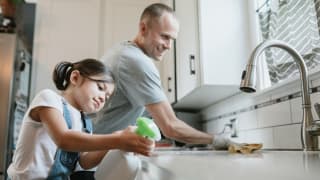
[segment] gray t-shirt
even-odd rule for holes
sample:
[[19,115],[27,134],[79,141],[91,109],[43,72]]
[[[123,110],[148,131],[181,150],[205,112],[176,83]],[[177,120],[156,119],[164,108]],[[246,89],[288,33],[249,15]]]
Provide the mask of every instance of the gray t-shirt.
[[145,109],[145,105],[161,102],[167,99],[161,86],[161,81],[159,73],[153,62],[153,59],[144,54],[143,51],[131,42],[124,42],[119,44],[109,51],[102,59],[105,64],[110,67],[115,77],[116,87],[115,93],[102,110],[97,114],[97,120],[94,124],[94,133],[109,133],[126,128],[129,125],[135,125],[137,118],[142,115]]

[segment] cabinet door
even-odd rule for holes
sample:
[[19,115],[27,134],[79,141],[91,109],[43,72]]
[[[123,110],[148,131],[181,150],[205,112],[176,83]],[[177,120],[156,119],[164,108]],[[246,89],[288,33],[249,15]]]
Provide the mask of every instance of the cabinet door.
[[243,68],[249,55],[249,51],[251,48],[251,35],[249,19],[250,14],[248,7],[249,1],[219,0],[176,0],[176,9],[177,15],[180,20],[180,32],[177,41],[176,55],[177,59],[177,93],[178,101],[175,105],[175,108],[188,109],[201,109],[232,95],[239,92],[239,86],[241,74]]
[[241,74],[250,52],[252,35],[249,29],[250,28],[248,3],[251,1],[237,0],[238,1],[230,0],[217,1],[207,0],[199,0],[198,8],[199,24],[199,31],[201,64],[201,68],[203,73],[202,84],[207,85],[226,86],[224,85],[239,86]]
[[[141,14],[145,7],[153,3],[159,2],[167,4],[171,6],[172,4],[172,0],[112,0],[106,0],[102,1],[103,5],[102,17],[101,38],[103,40],[100,45],[100,54],[101,56],[110,48],[115,44],[123,41],[132,40],[136,35],[138,31],[138,27],[139,21]],[[175,99],[175,92],[174,87],[175,81],[174,76],[174,51],[172,48],[161,62],[154,62],[159,71],[161,78],[163,87],[166,94],[170,102],[173,102]]]
[[198,0],[175,0],[176,14],[179,20],[180,24],[180,29],[178,37],[176,41],[176,60],[177,68],[176,66],[177,84],[177,97],[178,101],[193,90],[200,85],[200,71],[199,64],[200,62],[199,51],[198,21],[197,8]]
[[163,57],[165,58],[161,61],[156,61],[155,63],[160,73],[162,84],[162,86],[167,97],[170,103],[174,103],[176,100],[176,92],[175,81],[176,83],[175,74],[175,63],[174,52],[174,48],[173,48],[169,50],[169,52]]

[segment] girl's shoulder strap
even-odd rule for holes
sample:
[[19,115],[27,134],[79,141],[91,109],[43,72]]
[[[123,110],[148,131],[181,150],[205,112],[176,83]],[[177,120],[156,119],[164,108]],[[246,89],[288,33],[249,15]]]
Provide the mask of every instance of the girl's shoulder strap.
[[[88,133],[92,133],[92,122],[88,116],[87,118],[87,114],[86,116],[81,110],[80,114],[81,112],[81,117],[83,125],[83,131],[87,132]],[[67,125],[69,129],[72,129],[72,123],[70,113],[68,108],[67,103],[64,99],[62,99],[63,107],[63,115],[66,121]]]
[[88,116],[81,111],[81,117],[83,124],[83,130],[88,133],[92,133],[92,122]]
[[66,101],[63,99],[62,98],[63,110],[63,115],[69,129],[72,129],[72,123],[70,113],[68,108],[67,105]]

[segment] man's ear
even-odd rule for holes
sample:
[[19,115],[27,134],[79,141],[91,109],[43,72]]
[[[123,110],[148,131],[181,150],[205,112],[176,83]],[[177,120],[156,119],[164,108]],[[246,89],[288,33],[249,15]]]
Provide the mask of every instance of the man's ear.
[[142,35],[144,36],[147,32],[147,27],[148,29],[146,22],[145,21],[141,21],[139,24],[139,28]]
[[71,72],[70,79],[70,84],[71,84],[75,85],[80,84],[81,80],[82,80],[80,72],[77,70],[75,70]]

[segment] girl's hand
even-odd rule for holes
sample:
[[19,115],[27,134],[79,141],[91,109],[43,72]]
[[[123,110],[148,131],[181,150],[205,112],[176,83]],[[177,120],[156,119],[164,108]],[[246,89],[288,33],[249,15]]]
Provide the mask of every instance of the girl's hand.
[[130,152],[133,152],[147,156],[150,156],[152,152],[154,149],[155,145],[154,141],[148,139],[140,136],[138,135],[134,132],[136,128],[135,126],[129,126],[129,127],[121,131],[114,132],[120,136],[119,149]]

